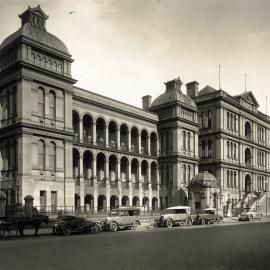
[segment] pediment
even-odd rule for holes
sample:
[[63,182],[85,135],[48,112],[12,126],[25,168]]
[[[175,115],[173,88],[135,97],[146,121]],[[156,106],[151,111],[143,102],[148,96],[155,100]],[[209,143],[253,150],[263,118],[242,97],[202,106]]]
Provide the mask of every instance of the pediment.
[[242,99],[251,105],[256,106],[254,107],[259,107],[259,105],[255,97],[251,91],[247,91],[249,92],[246,92],[238,96],[236,96],[236,98],[240,98]]

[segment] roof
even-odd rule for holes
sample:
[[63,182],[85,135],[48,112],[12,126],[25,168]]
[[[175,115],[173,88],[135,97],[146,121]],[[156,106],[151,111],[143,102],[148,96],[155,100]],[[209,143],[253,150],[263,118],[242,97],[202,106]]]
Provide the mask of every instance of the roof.
[[31,8],[30,7],[20,15],[18,16],[21,18],[22,24],[21,28],[9,36],[4,40],[0,46],[0,49],[2,49],[16,40],[23,37],[36,42],[40,43],[44,45],[65,53],[70,54],[66,46],[60,39],[46,31],[45,23],[49,16],[46,15],[42,10],[39,5],[37,7]]
[[14,33],[9,36],[4,40],[0,46],[0,49],[2,49],[19,38],[21,37],[25,37],[30,39],[30,40],[38,42],[44,45],[65,53],[70,54],[67,47],[66,46],[60,39],[46,31],[40,29],[35,27],[29,23],[26,23],[26,24]]
[[207,171],[202,171],[200,172],[192,178],[191,183],[190,181],[190,186],[195,185],[193,184],[198,184],[207,187],[216,187],[217,185],[217,180],[215,176]]
[[200,95],[204,95],[218,91],[212,87],[208,85],[207,86],[200,90],[198,93],[199,97]]
[[159,96],[152,102],[151,107],[151,108],[163,105],[168,104],[172,102],[177,102],[177,101],[183,104],[185,104],[194,108],[197,108],[195,103],[192,98],[189,97],[181,92],[177,90],[172,90],[174,91],[169,91],[164,93]]
[[190,207],[188,206],[172,206],[174,207],[170,207],[165,210],[169,210],[182,209],[190,209]]
[[256,106],[257,107],[259,107],[259,105],[255,97],[251,91],[246,91],[248,92],[245,92],[239,95],[234,96],[234,98],[238,99],[242,98],[243,99],[249,103]]

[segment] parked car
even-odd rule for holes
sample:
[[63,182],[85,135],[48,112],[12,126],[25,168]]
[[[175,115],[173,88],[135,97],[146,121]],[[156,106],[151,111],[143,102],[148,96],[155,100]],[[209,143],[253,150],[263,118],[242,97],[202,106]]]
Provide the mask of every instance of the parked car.
[[119,208],[112,211],[109,217],[108,217],[104,220],[103,221],[103,228],[104,230],[108,230],[114,232],[120,229],[129,229],[134,228],[132,229],[136,230],[140,224],[140,208],[136,207],[119,207]]
[[154,220],[154,227],[166,227],[170,228],[176,225],[180,225],[183,224],[187,226],[193,225],[192,224],[192,219],[190,215],[190,207],[186,206],[175,206],[173,207],[167,208],[159,218]]
[[220,223],[223,219],[221,216],[216,213],[217,212],[216,208],[206,208],[201,211],[202,212],[197,214],[193,221],[193,224],[198,224],[203,225],[207,224]]
[[243,211],[239,216],[238,220],[241,221],[251,221],[255,219],[261,220],[262,218],[262,214],[255,211]]
[[83,218],[74,216],[70,216],[68,215],[66,216],[62,216],[58,217],[53,226],[53,233],[56,234],[61,234],[65,236],[67,236],[74,232],[82,232],[91,233],[93,234],[99,232],[101,229],[100,223]]

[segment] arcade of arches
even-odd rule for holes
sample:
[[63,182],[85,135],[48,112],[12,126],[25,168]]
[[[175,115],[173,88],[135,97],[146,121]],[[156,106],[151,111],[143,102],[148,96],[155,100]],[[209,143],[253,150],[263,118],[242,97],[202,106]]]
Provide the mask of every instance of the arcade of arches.
[[142,159],[139,157],[129,157],[125,155],[118,155],[102,151],[95,151],[85,150],[81,155],[78,149],[73,148],[73,177],[76,183],[75,208],[83,208],[89,211],[108,211],[119,206],[142,206],[147,210],[158,210],[159,206],[159,192],[158,194],[159,177],[157,161],[152,159]]

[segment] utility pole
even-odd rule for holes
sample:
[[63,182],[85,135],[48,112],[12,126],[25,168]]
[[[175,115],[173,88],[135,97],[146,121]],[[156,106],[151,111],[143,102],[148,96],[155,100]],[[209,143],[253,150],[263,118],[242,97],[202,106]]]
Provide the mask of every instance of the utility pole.
[[247,92],[247,74],[245,72],[245,92]]
[[219,63],[219,90],[221,90],[221,66]]

